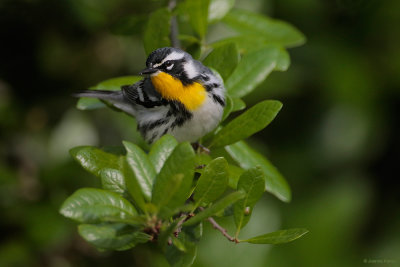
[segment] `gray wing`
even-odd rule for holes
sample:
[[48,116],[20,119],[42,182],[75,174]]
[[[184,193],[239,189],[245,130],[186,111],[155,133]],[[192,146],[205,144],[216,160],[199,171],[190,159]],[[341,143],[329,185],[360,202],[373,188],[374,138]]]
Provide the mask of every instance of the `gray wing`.
[[167,104],[167,101],[161,97],[161,96],[154,88],[149,78],[144,79],[139,82],[132,85],[127,85],[121,87],[123,95],[127,100],[133,104],[141,106],[146,108],[150,108]]

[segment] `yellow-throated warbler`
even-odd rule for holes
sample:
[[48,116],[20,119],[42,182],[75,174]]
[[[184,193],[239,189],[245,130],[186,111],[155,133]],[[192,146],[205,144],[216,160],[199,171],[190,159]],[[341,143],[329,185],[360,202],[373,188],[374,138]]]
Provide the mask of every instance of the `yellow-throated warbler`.
[[192,58],[190,54],[176,48],[165,47],[157,49],[150,54],[146,62],[146,68],[140,74],[146,77],[135,84],[122,86],[120,91],[86,90],[73,95],[77,97],[91,97],[103,100],[117,108],[135,117],[138,124],[138,129],[146,141],[151,143],[168,133],[172,135],[179,141],[185,141],[194,142],[214,129],[220,122],[225,104],[225,89],[222,80],[200,62]]

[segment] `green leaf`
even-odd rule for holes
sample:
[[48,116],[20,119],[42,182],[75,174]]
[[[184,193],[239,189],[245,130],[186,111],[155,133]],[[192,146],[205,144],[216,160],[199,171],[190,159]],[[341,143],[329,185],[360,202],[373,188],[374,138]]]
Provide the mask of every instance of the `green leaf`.
[[226,104],[224,108],[224,112],[222,117],[222,121],[223,121],[227,118],[228,118],[231,113],[236,111],[243,110],[246,106],[246,105],[243,100],[242,100],[239,98],[232,98],[228,95],[226,95]]
[[194,30],[199,36],[202,40],[204,38],[207,31],[208,21],[208,12],[209,4],[210,0],[186,0],[183,4],[182,8],[180,10],[181,13],[186,14],[190,17],[189,18],[190,23]]
[[248,94],[254,90],[260,83],[264,81],[269,74],[273,71],[276,66],[279,55],[279,50],[277,46],[267,46],[260,50],[244,55],[234,71],[227,80],[225,84],[228,92],[231,97],[242,97]]
[[208,13],[208,19],[209,23],[212,23],[221,20],[231,9],[234,6],[235,0],[211,0],[210,3]]
[[194,172],[195,160],[195,155],[192,146],[187,142],[185,142],[180,144],[175,148],[170,156],[166,161],[155,181],[153,188],[152,201],[158,208],[166,207],[167,209],[172,210],[180,206],[183,206],[184,203],[190,195]]
[[170,224],[166,226],[162,227],[160,233],[158,237],[158,244],[163,251],[164,251],[166,247],[168,244],[168,240],[173,234],[179,222],[179,220],[183,220],[183,218],[178,218]]
[[240,177],[244,171],[245,170],[241,168],[234,165],[229,164],[228,167],[229,176],[229,180],[228,184],[231,188],[236,189],[237,189],[237,184],[239,180]]
[[[143,79],[143,77],[137,76],[122,76],[124,77],[119,77],[110,79],[103,81],[92,87],[89,89],[96,90],[111,90],[116,91],[121,89],[121,86],[126,85],[130,85],[135,83],[142,79]],[[102,102],[99,100],[95,98],[85,98],[85,97],[79,99],[76,107],[81,110],[91,110],[105,107],[106,105]]]
[[108,218],[126,219],[130,217],[134,217],[137,213],[134,207],[125,199],[116,193],[100,189],[88,188],[84,188],[78,190],[68,198],[64,202],[59,212],[66,217],[84,223],[94,223],[104,221]]
[[223,114],[221,122],[222,121],[223,121],[229,116],[233,109],[233,101],[231,97],[229,97],[229,95],[224,96],[226,97],[226,103],[225,105]]
[[159,139],[152,145],[148,156],[150,161],[154,167],[156,173],[159,173],[162,167],[167,159],[171,154],[174,149],[178,144],[178,143],[174,137],[168,134],[166,135],[165,135]]
[[193,193],[193,195],[195,202],[195,207],[201,206],[206,206],[211,203],[219,197],[225,190],[227,186],[228,182],[228,163],[223,157],[219,157],[210,162],[205,168],[197,183],[197,185]]
[[88,242],[96,247],[96,248],[110,250],[125,250],[129,249],[133,247],[139,243],[144,243],[150,240],[151,236],[139,231],[132,231],[132,228],[127,227],[127,225],[123,224],[101,224],[97,225],[89,224],[82,224],[78,226],[79,234]]
[[245,196],[245,193],[241,191],[236,191],[226,196],[208,208],[205,209],[197,214],[193,217],[186,221],[183,225],[184,226],[189,226],[194,225],[201,222],[201,221],[210,217],[224,209],[231,204],[241,199]]
[[256,51],[261,49],[268,45],[268,43],[262,36],[253,34],[242,34],[244,35],[239,35],[225,38],[218,40],[211,44],[212,48],[217,48],[225,45],[229,43],[235,43],[241,55]]
[[162,8],[157,10],[150,15],[149,20],[146,26],[143,39],[144,47],[147,55],[158,48],[172,46],[169,37],[170,33],[171,17],[171,12],[166,8]]
[[121,157],[114,154],[108,153],[98,148],[90,146],[81,146],[73,148],[69,151],[72,156],[84,169],[98,177],[100,177],[100,174],[103,169],[113,169],[120,170],[121,168],[122,161]]
[[247,145],[245,142],[241,141],[234,144],[224,147],[229,154],[242,168],[247,169],[257,166],[260,166],[265,175],[266,179],[265,186],[266,186],[265,190],[271,193],[281,200],[285,202],[290,202],[291,198],[291,191],[289,186],[287,182],[277,169],[272,165],[270,161]]
[[216,69],[220,74],[225,81],[232,73],[237,65],[239,61],[239,53],[236,44],[232,43],[228,43],[223,45],[212,50],[203,61],[203,64],[212,68]]
[[231,98],[232,100],[232,112],[238,111],[242,110],[246,108],[246,105],[244,101],[239,98]]
[[205,169],[200,167],[204,167],[203,166],[208,164],[213,160],[212,158],[209,154],[200,152],[202,153],[197,152],[195,156],[196,158],[196,165],[195,163],[196,168],[196,172],[202,173],[204,170]]
[[286,22],[270,18],[266,16],[262,15],[246,10],[232,9],[225,17],[223,20],[224,22],[235,30],[241,33],[246,34],[252,34],[259,35],[266,39],[270,43],[276,43],[284,46],[291,47],[297,46],[305,43],[305,38],[303,34],[297,29],[293,26]]
[[308,230],[303,228],[293,228],[295,229],[281,230],[251,238],[244,240],[240,240],[240,242],[246,242],[256,244],[280,244],[290,242],[301,237],[307,233],[308,233]]
[[286,49],[282,48],[279,48],[279,54],[277,59],[277,63],[275,69],[276,70],[281,71],[285,71],[289,68],[290,64],[290,58],[289,54]]
[[103,189],[113,192],[117,193],[123,196],[126,196],[127,190],[125,179],[123,174],[120,170],[112,169],[102,169],[100,172],[101,181]]
[[254,207],[256,203],[261,197],[264,191],[265,185],[265,179],[264,174],[261,169],[257,168],[253,168],[245,171],[240,178],[237,186],[237,190],[245,193],[245,197],[234,204],[234,219],[237,229],[236,236],[237,238],[240,231],[248,222],[252,213]]
[[145,204],[144,194],[138,180],[137,180],[136,176],[133,172],[132,168],[129,165],[126,159],[127,158],[124,158],[123,163],[123,171],[125,179],[126,187],[129,194],[134,201],[134,204],[147,214],[146,202]]
[[150,201],[151,197],[151,193],[153,182],[156,176],[156,173],[147,155],[141,148],[134,144],[126,141],[123,141],[124,146],[127,150],[126,159],[130,168],[131,168],[140,187],[143,193],[146,200]]
[[[192,266],[196,256],[197,252],[197,246],[192,241],[190,236],[184,232],[181,232],[178,237],[179,247],[176,246],[176,240],[173,246],[167,246],[166,253],[166,258],[169,263],[171,267],[181,267]],[[181,251],[183,246],[185,248],[185,252]]]
[[180,251],[185,253],[186,251],[187,253],[187,250],[183,242],[182,242],[177,238],[173,237],[172,240],[172,244]]
[[200,40],[196,37],[192,35],[180,34],[179,33],[179,37],[178,35],[179,40],[186,42],[188,44],[201,44],[201,40]]
[[[86,170],[99,177],[101,177],[104,188],[115,192],[120,193],[123,188],[130,194],[138,207],[144,210],[144,203],[143,194],[141,187],[132,170],[127,163],[124,156],[118,156],[114,154],[105,152],[95,147],[85,146],[81,147],[77,147],[70,150],[70,152],[74,159],[78,161]],[[112,173],[103,173],[103,171],[108,171],[113,170]]]
[[261,130],[267,126],[275,117],[283,105],[279,101],[271,100],[267,100],[259,103],[254,106],[246,111],[242,114],[234,119],[219,131],[216,134],[211,142],[210,146],[216,148],[225,146],[246,138]]

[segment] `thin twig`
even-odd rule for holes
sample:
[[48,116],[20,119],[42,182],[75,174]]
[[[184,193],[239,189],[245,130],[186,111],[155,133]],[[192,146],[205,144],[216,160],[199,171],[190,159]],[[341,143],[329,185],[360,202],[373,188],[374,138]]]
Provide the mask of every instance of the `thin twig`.
[[[172,45],[172,46],[176,48],[180,48],[180,41],[178,37],[179,33],[178,24],[176,16],[173,15],[171,18],[171,26],[170,37]],[[168,8],[171,12],[176,6],[176,0],[169,0],[168,7]]]
[[[228,240],[232,242],[239,243],[239,241],[235,238],[231,236],[228,234],[226,229],[221,226],[211,217],[210,216],[207,220],[212,224],[213,228],[221,232]],[[199,208],[201,211],[205,209],[203,207],[199,207]]]
[[188,217],[187,216],[186,214],[182,214],[180,217],[178,222],[176,226],[176,230],[174,232],[175,237],[179,237],[178,236],[182,229],[182,224],[186,221],[184,220]]
[[222,233],[228,240],[232,242],[239,243],[237,239],[233,237],[228,234],[226,229],[222,227],[211,217],[210,216],[207,220],[211,223],[214,229],[216,229]]

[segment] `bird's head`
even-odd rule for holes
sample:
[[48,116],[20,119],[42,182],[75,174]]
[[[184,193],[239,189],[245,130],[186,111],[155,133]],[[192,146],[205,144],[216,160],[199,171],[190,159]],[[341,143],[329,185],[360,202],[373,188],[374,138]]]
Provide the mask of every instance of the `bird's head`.
[[141,75],[150,75],[151,78],[158,75],[161,73],[165,73],[170,75],[175,78],[179,79],[183,84],[190,84],[195,81],[197,77],[201,74],[201,70],[198,62],[193,59],[191,55],[180,49],[169,47],[163,47],[165,48],[160,48],[152,52],[148,57],[146,63],[146,69],[142,70]]

